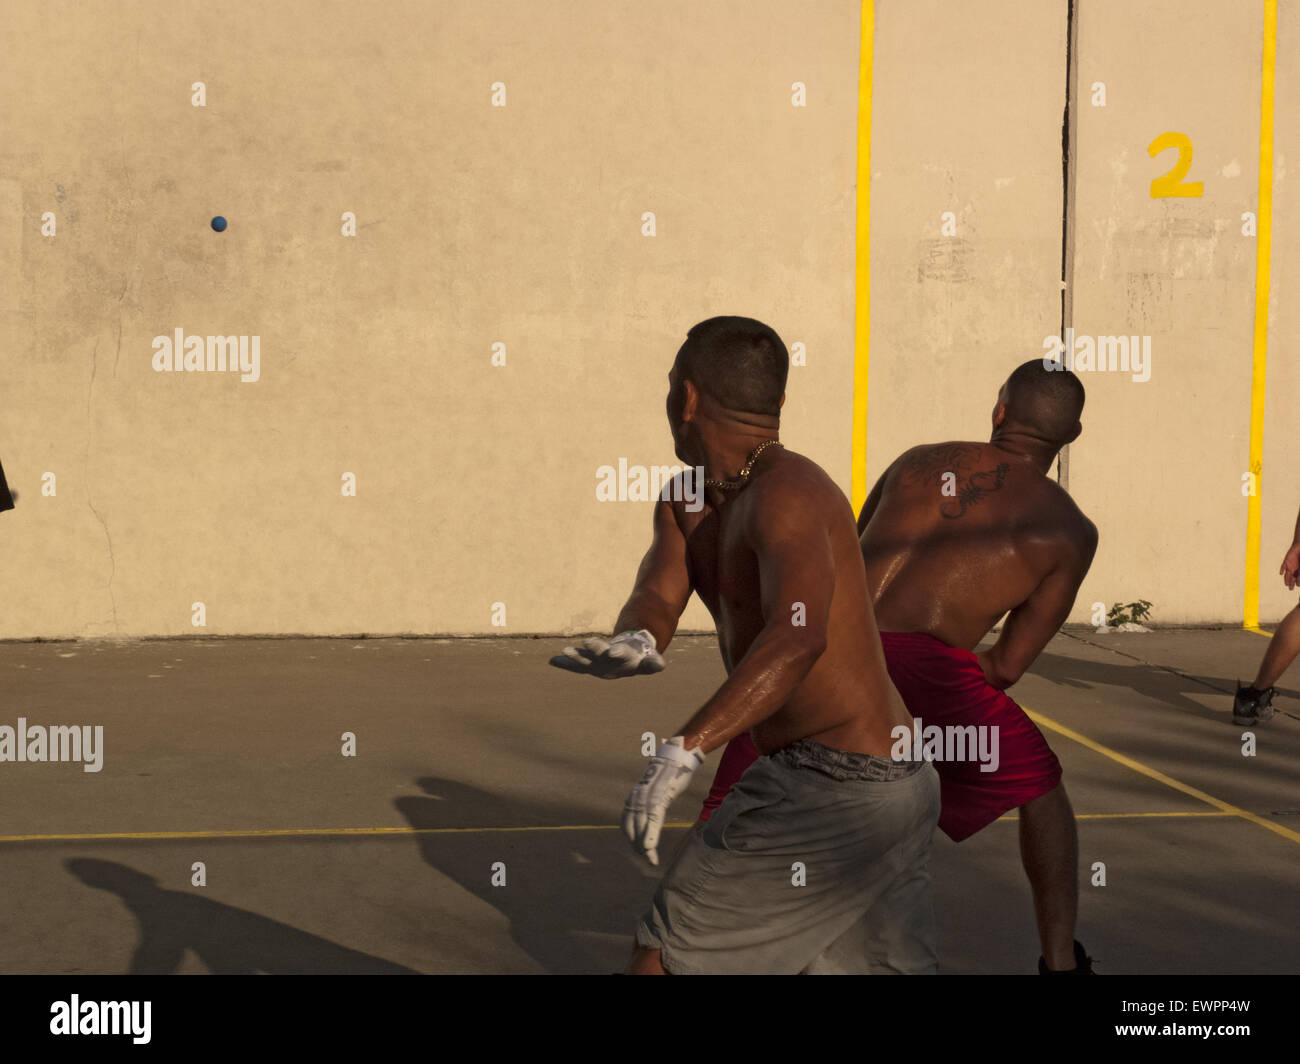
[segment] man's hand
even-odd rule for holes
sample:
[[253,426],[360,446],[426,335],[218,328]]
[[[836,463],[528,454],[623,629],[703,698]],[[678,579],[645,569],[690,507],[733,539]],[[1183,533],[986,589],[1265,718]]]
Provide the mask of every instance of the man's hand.
[[655,673],[664,669],[666,662],[657,651],[654,637],[647,629],[634,632],[625,632],[610,640],[593,637],[585,640],[580,648],[566,647],[562,655],[553,656],[550,660],[551,665],[571,671],[590,674],[603,679],[619,678],[639,674]]
[[1293,591],[1300,582],[1300,542],[1296,542],[1285,555],[1280,571],[1287,588]]
[[1012,685],[999,675],[991,659],[990,650],[985,650],[976,654],[977,660],[982,670],[986,680],[990,685],[999,690],[1003,690]]
[[632,791],[624,808],[621,827],[637,851],[646,855],[652,865],[658,866],[657,846],[668,806],[688,785],[692,774],[706,758],[699,748],[689,751],[685,750],[682,736],[675,736],[660,744],[643,777]]

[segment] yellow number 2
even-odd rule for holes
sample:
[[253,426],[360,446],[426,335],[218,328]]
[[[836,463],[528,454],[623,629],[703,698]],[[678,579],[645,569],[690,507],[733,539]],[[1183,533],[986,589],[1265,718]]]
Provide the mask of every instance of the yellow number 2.
[[1190,169],[1193,153],[1191,140],[1186,134],[1178,132],[1166,132],[1153,139],[1148,148],[1148,155],[1153,158],[1168,149],[1176,147],[1179,152],[1178,160],[1170,171],[1152,181],[1150,192],[1151,198],[1176,197],[1201,197],[1203,193],[1203,182],[1182,182]]

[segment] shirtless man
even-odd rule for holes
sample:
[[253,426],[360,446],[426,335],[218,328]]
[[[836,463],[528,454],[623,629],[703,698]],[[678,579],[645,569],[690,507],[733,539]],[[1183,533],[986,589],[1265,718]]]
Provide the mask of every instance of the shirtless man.
[[[1091,974],[1091,961],[1074,937],[1077,908],[1077,833],[1056,757],[1024,711],[1002,692],[1018,680],[1065,621],[1097,546],[1097,530],[1048,474],[1059,449],[1078,437],[1085,390],[1074,373],[1034,360],[1019,367],[1001,388],[993,413],[990,443],[952,442],[916,447],[904,453],[885,471],[866,500],[858,524],[869,585],[890,676],[912,714],[925,725],[997,727],[1000,764],[990,773],[976,760],[935,762],[943,784],[940,828],[956,842],[965,839],[1010,810],[1019,808],[1021,857],[1032,888],[1041,943],[1040,973]],[[728,746],[702,816],[707,817],[754,755],[742,737]],[[975,647],[1002,615],[1007,617],[995,646],[976,655]]]
[[[1280,623],[1266,651],[1254,681],[1250,686],[1238,685],[1234,701],[1233,722],[1238,725],[1256,725],[1271,720],[1275,712],[1272,702],[1277,681],[1300,654],[1300,606],[1296,607]],[[1284,557],[1280,571],[1287,589],[1294,590],[1300,583],[1300,517],[1298,515],[1292,544]]]
[[[629,974],[934,972],[936,966],[928,855],[939,806],[938,776],[925,760],[891,760],[891,731],[912,721],[886,674],[849,502],[821,468],[777,443],[788,364],[787,348],[770,328],[750,319],[724,316],[692,328],[669,374],[668,416],[679,460],[704,470],[707,495],[702,509],[662,498],[655,506],[653,541],[615,628],[623,635],[570,650],[552,663],[606,677],[656,670],[693,590],[713,614],[728,677],[714,696],[659,748],[624,809],[623,826],[634,847],[657,863],[657,844],[668,806],[709,752],[741,733],[751,733],[759,755],[708,823],[695,826],[673,859],[637,932]],[[803,864],[805,884],[793,885],[796,861]]]

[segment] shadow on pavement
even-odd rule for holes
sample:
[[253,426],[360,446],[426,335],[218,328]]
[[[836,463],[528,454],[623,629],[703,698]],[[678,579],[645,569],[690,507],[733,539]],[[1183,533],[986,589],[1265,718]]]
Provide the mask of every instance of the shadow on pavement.
[[272,919],[196,895],[162,888],[153,877],[118,863],[90,858],[71,858],[64,863],[68,870],[87,886],[117,894],[141,925],[140,941],[130,964],[129,974],[172,974],[179,968],[185,949],[193,950],[214,974],[417,974],[411,969],[350,949]]
[[[611,816],[572,806],[504,798],[457,781],[428,777],[416,781],[426,796],[400,797],[394,804],[414,829],[479,829],[416,836],[423,860],[473,895],[494,906],[508,919],[513,941],[550,973],[608,974],[622,965],[630,952],[637,918],[647,909],[661,871],[636,858],[620,831],[604,829],[573,831],[485,831],[480,829],[599,824]],[[681,837],[682,828],[666,832],[660,855],[670,854]],[[505,863],[505,886],[492,886],[493,864]],[[588,935],[613,936],[621,941],[591,940]]]

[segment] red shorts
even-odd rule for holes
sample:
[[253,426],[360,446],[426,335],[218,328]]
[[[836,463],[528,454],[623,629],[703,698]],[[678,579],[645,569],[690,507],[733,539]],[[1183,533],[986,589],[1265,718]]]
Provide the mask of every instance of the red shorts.
[[726,746],[711,788],[698,818],[707,822],[712,812],[719,807],[731,789],[753,762],[760,756],[749,732],[742,732],[731,740]]
[[[978,760],[933,762],[941,781],[942,809],[938,826],[954,841],[962,841],[1006,813],[1056,788],[1062,776],[1060,764],[1036,726],[1012,699],[988,683],[974,653],[949,646],[926,633],[880,633],[889,675],[913,718],[921,718],[923,726],[997,726],[999,763],[995,772],[982,772]],[[733,739],[726,748],[711,790],[700,816],[706,820],[759,754],[747,732]]]

